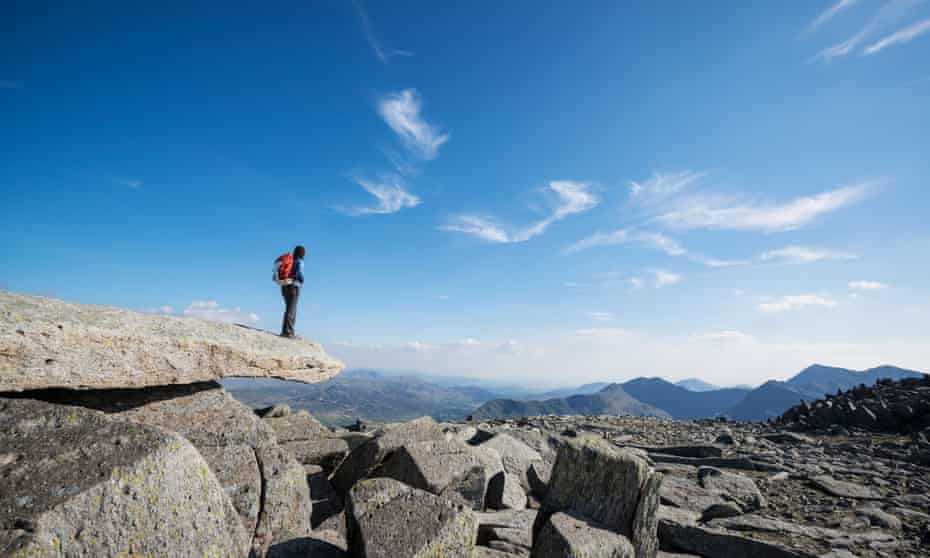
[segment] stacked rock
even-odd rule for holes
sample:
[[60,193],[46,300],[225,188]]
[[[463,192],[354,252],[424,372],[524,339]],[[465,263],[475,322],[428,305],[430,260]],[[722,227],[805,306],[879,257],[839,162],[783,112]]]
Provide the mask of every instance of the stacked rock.
[[338,373],[343,366],[314,343],[290,340],[235,325],[139,314],[119,309],[66,303],[58,300],[0,292],[0,539],[0,556],[276,556],[296,540],[312,536],[310,499],[305,470],[291,454],[291,439],[279,445],[275,428],[229,396],[215,380],[225,376],[269,376],[307,382],[320,382]]

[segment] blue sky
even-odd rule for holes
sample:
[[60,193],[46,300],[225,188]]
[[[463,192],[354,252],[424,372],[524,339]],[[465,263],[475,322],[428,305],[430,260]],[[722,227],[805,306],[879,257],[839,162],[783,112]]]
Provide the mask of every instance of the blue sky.
[[0,288],[79,301],[278,328],[282,302],[269,277],[272,259],[300,242],[308,246],[308,283],[302,295],[297,333],[322,342],[350,365],[468,375],[550,386],[645,375],[696,376],[727,385],[787,377],[812,361],[860,368],[885,363],[930,369],[930,222],[930,3],[924,1],[581,3],[497,2],[280,2],[258,8],[216,3],[4,3],[0,10],[0,172]]

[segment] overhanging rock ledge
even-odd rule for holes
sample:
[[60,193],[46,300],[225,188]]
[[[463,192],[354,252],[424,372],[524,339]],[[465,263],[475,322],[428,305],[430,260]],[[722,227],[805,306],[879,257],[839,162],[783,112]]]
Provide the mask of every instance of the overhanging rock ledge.
[[322,382],[338,374],[344,367],[343,363],[327,355],[320,344],[302,340],[285,339],[269,333],[236,325],[185,318],[149,315],[118,308],[72,303],[50,298],[0,291],[0,392],[58,388],[81,389],[130,388],[211,381],[224,377],[269,377],[308,383]]

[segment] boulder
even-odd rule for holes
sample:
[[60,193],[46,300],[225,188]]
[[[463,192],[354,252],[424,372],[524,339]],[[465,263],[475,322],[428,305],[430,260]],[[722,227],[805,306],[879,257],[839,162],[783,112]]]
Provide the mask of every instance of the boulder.
[[333,473],[331,479],[332,484],[340,494],[345,495],[357,481],[367,477],[372,470],[391,452],[402,446],[418,442],[444,439],[444,435],[439,425],[431,417],[421,417],[410,422],[391,427],[379,435],[361,444],[351,451]]
[[360,481],[353,486],[348,495],[346,521],[349,554],[356,558],[425,558],[430,557],[457,558],[469,558],[474,548],[477,525],[474,514],[465,506],[455,500],[434,495],[389,478],[377,478]]
[[316,529],[323,523],[343,510],[342,500],[333,488],[328,478],[328,474],[319,465],[304,465],[304,469],[307,476],[312,506],[311,523],[312,528]]
[[742,474],[726,472],[716,468],[707,466],[698,468],[698,482],[703,488],[720,492],[724,494],[726,498],[737,502],[745,512],[755,511],[766,505],[765,499],[754,481],[750,478]]
[[545,461],[531,463],[526,474],[529,492],[537,498],[544,498],[548,488],[548,484],[550,480],[552,471],[552,463]]
[[[392,478],[414,487],[438,495],[458,495],[474,509],[479,510],[492,503],[500,505],[504,498],[503,466],[498,455],[493,450],[472,447],[467,444],[441,439],[406,444],[396,449],[370,476]],[[492,480],[497,476],[502,480],[492,485]],[[525,493],[521,493],[525,505]],[[489,493],[492,487],[495,493]]]
[[517,477],[526,491],[530,490],[530,485],[527,474],[532,465],[542,463],[543,459],[540,453],[521,441],[506,433],[500,433],[482,443],[480,447],[493,449],[500,455],[506,472]]
[[632,542],[634,549],[655,548],[655,524],[646,517],[637,518],[638,509],[645,515],[650,507],[656,505],[662,476],[652,470],[647,461],[636,452],[616,447],[598,437],[585,436],[568,440],[558,453],[541,513],[534,528],[534,534],[538,533],[548,516],[559,511],[567,511],[624,536]]
[[259,448],[256,453],[263,480],[263,502],[252,544],[254,550],[258,556],[264,556],[271,546],[308,536],[312,533],[311,524],[312,507],[306,475],[302,466],[285,450],[277,445]]
[[262,479],[255,453],[256,448],[273,445],[275,438],[273,431],[246,407],[234,399],[215,382],[133,389],[101,390],[69,390],[57,389],[23,393],[22,396],[32,396],[51,403],[61,403],[103,411],[112,418],[165,429],[178,433],[192,443],[207,462],[239,513],[245,528],[250,534],[255,530],[261,505]]
[[592,522],[560,512],[550,516],[534,541],[531,558],[635,558],[635,552],[629,540],[624,536],[606,529]]
[[302,440],[316,439],[329,436],[332,432],[306,411],[302,410],[297,412],[278,417],[265,417],[263,421],[272,428],[279,443]]
[[0,380],[0,392],[32,390],[61,387],[78,389],[129,388],[210,381],[229,376],[273,377],[309,383],[321,382],[338,374],[345,365],[326,354],[319,344],[301,340],[287,339],[265,332],[241,326],[195,319],[150,315],[109,307],[71,303],[49,298],[0,291]]
[[180,435],[154,427],[115,420],[97,411],[27,399],[0,399],[0,526],[0,556],[139,556],[148,555],[245,556],[248,552],[250,536],[224,490],[198,451]]

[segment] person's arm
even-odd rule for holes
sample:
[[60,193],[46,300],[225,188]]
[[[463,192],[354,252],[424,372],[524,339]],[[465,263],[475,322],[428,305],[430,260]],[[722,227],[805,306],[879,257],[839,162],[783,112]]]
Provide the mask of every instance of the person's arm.
[[296,270],[295,277],[298,282],[302,285],[304,282],[304,261],[302,258],[297,260]]

